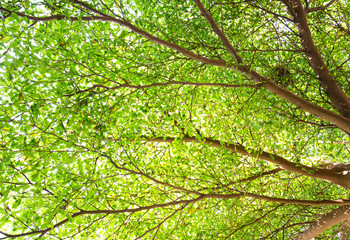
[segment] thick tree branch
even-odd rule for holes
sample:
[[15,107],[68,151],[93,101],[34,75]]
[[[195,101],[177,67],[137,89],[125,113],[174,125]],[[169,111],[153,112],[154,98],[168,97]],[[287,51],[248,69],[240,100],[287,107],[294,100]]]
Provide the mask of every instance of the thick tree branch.
[[[130,209],[112,210],[80,210],[80,212],[74,213],[69,217],[74,218],[85,215],[102,214],[111,214],[132,213],[154,209],[159,208],[164,208],[172,206],[194,203],[198,202],[205,199],[235,199],[239,198],[246,197],[272,202],[287,204],[291,204],[311,206],[315,206],[336,205],[346,206],[350,205],[350,200],[346,199],[334,200],[323,200],[317,201],[309,200],[287,199],[271,197],[256,194],[248,193],[238,193],[236,194],[204,194],[196,198],[191,199],[187,200],[182,200],[176,201],[160,204],[155,204],[148,206]],[[69,221],[68,218],[56,224],[52,228],[48,228],[41,230],[37,230],[25,233],[19,234],[11,234],[0,232],[2,234],[6,236],[5,238],[14,238],[32,235],[37,234],[44,234],[50,232],[50,231],[63,225]]]
[[[304,13],[305,23],[306,23],[306,27],[309,33],[306,36],[308,41],[305,46],[303,45],[305,51],[307,55],[309,54],[309,62],[311,61],[315,63],[315,67],[313,67],[317,69],[316,75],[320,76],[321,83],[323,87],[338,111],[345,117],[350,118],[350,101],[337,84],[329,72],[321,56],[318,51],[314,45],[312,40],[310,31],[306,22],[306,18]],[[243,61],[219,27],[208,11],[207,12],[200,0],[194,0],[197,6],[205,18],[212,27],[215,32],[219,37],[223,43],[226,48],[231,54],[235,59],[238,64],[235,68],[241,73],[249,77],[255,81],[259,83],[267,83],[263,86],[277,95],[288,101],[293,102],[293,105],[297,101],[291,93],[280,87],[274,82],[269,79],[265,78],[258,73],[246,66],[242,65]],[[314,111],[306,106],[301,107],[307,111]],[[310,55],[308,52],[310,49],[314,53]],[[295,5],[291,4],[289,7],[293,7]],[[305,29],[300,32],[306,31]],[[311,56],[313,60],[310,60]],[[312,113],[318,116],[316,113]]]
[[[345,175],[336,174],[331,171],[324,169],[316,169],[300,164],[292,162],[276,154],[270,153],[263,151],[251,149],[246,149],[244,146],[236,144],[229,144],[223,143],[217,140],[206,138],[199,140],[194,137],[184,136],[181,141],[187,142],[191,142],[204,144],[220,148],[224,148],[232,152],[270,162],[278,165],[283,169],[303,175],[323,179],[350,189],[350,182],[349,178]],[[173,138],[152,138],[142,137],[143,140],[150,142],[160,142],[171,143],[177,139]]]
[[[274,82],[269,79],[265,78],[258,73],[246,66],[242,65],[243,61],[219,27],[208,11],[207,12],[200,0],[194,0],[197,6],[205,18],[212,27],[215,32],[219,37],[223,43],[226,48],[231,54],[235,59],[238,64],[235,68],[241,73],[249,77],[255,81],[259,83],[267,83],[263,86],[277,95],[288,101],[293,102],[293,104],[297,101],[291,93],[280,87]],[[333,99],[337,110],[345,117],[350,118],[350,101],[337,84],[329,72],[326,66],[316,48],[313,43],[310,32],[311,43],[314,49],[313,50],[319,58],[311,61],[317,61],[316,67],[318,72],[314,72],[321,77],[320,79],[326,79],[321,82],[322,86],[330,97],[330,98],[333,103]],[[305,110],[310,112],[316,109],[310,109],[301,102],[301,107]],[[308,54],[309,48],[304,47],[304,51]],[[327,74],[323,72],[327,70]],[[321,76],[321,72],[323,73],[322,78]],[[314,112],[313,114],[319,116]],[[326,89],[329,89],[328,93]],[[327,79],[330,77],[332,79]],[[348,111],[348,114],[345,112]],[[294,6],[293,4],[290,6]],[[306,26],[308,28],[307,23]],[[344,113],[344,109],[346,110]],[[306,17],[305,20],[306,23]]]
[[306,17],[305,11],[300,0],[290,0],[291,4],[288,5],[289,13],[294,17],[294,21],[298,31],[301,40],[301,44],[303,48],[304,52],[307,57],[309,63],[319,80],[320,84],[339,113],[343,116],[350,118],[350,100],[342,90],[337,83],[334,77],[329,70],[316,46],[315,46],[308,23]]
[[317,236],[322,233],[329,228],[339,223],[350,219],[350,206],[342,206],[328,213],[316,221],[307,229],[298,235],[294,240],[308,240],[313,238]]
[[[333,123],[345,131],[350,132],[350,119],[339,115],[331,111],[318,106],[305,100],[290,92],[278,85],[273,81],[264,77],[255,71],[251,70],[249,66],[233,64],[220,59],[212,59],[198,55],[180,46],[161,39],[137,27],[126,21],[117,19],[109,16],[96,10],[92,11],[101,15],[99,18],[93,16],[91,17],[86,17],[86,20],[98,20],[112,22],[124,27],[128,28],[135,33],[148,39],[153,42],[174,50],[194,60],[210,65],[231,69],[251,79],[278,96],[296,106],[322,119]],[[84,7],[87,4],[75,0],[74,2]],[[65,19],[73,21],[74,20],[78,20],[78,18],[65,17]],[[19,17],[29,17],[25,15],[16,13]],[[44,17],[42,21],[46,21],[51,17]],[[11,11],[1,8],[2,11],[11,12]],[[89,6],[89,10],[94,9]],[[41,19],[35,19],[39,22]],[[57,18],[53,18],[52,20],[59,19]]]

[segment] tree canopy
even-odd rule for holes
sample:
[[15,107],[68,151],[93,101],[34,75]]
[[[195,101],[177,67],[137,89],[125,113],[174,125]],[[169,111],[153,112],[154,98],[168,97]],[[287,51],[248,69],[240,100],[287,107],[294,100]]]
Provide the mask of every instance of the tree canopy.
[[1,31],[0,40],[0,135],[0,238],[99,239],[309,239],[345,239],[350,236],[349,162],[350,126],[350,2],[343,0],[282,0],[278,1],[226,0],[132,0],[46,0],[28,1],[2,0],[0,4]]

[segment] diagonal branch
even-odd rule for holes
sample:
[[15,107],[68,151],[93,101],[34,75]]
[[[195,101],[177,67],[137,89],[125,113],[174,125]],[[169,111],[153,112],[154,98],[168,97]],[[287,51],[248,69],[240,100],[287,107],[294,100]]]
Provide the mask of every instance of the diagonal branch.
[[150,232],[156,230],[156,231],[153,238],[152,239],[154,239],[154,236],[155,238],[157,232],[164,222],[165,222],[172,217],[178,212],[184,209],[187,205],[183,205],[183,206],[178,209],[177,209],[171,214],[167,217],[162,220],[161,222],[154,227],[148,230],[143,234],[136,238],[135,239],[135,240],[140,239],[146,235]]
[[224,184],[220,186],[216,187],[210,188],[209,187],[200,189],[200,191],[205,190],[218,190],[224,188],[226,188],[230,186],[235,184],[249,181],[250,182],[265,176],[275,174],[279,172],[285,170],[279,167],[272,170],[264,172],[259,173],[243,179],[240,179],[236,181],[229,182],[228,184]]
[[299,234],[294,240],[308,240],[313,238],[317,236],[322,233],[329,228],[339,223],[350,219],[350,206],[342,206],[326,214],[319,219],[314,222],[310,227]]
[[238,181],[232,183],[232,184],[237,183],[245,182],[248,181],[252,181],[256,179],[260,178],[264,176],[275,174],[281,171],[283,171],[283,169],[281,168],[277,168],[273,169],[269,171],[264,172],[256,174],[257,175],[253,175],[247,178],[238,180]]
[[[278,85],[273,81],[261,75],[255,71],[251,70],[249,66],[233,64],[220,59],[212,59],[198,55],[176,44],[168,42],[153,35],[141,29],[126,21],[115,18],[95,10],[93,12],[97,13],[101,16],[82,17],[81,20],[98,20],[108,22],[112,22],[124,27],[128,28],[139,36],[142,36],[155,43],[177,51],[193,60],[201,62],[210,65],[231,69],[251,79],[257,83],[261,83],[261,86],[285,100],[298,107],[299,107],[305,111],[317,116],[322,119],[333,123],[341,129],[347,132],[350,132],[350,119],[337,114],[329,110],[316,105],[292,93]],[[77,21],[80,19],[73,17],[63,17],[57,14],[55,18],[50,18],[55,16],[38,18],[32,17],[31,18],[35,18],[38,22],[43,21],[47,21],[59,19],[64,19],[73,21]],[[74,0],[75,3],[83,7],[87,6],[86,4],[76,0]],[[13,12],[1,7],[0,6],[0,11],[4,11],[9,13]],[[29,18],[25,15],[14,12],[19,16]],[[94,9],[90,7],[86,9]]]
[[[242,58],[238,54],[212,17],[210,13],[206,10],[200,0],[194,0],[201,13],[212,27],[215,32],[221,40],[226,48],[231,54],[235,59],[238,64],[236,68],[240,73],[245,75],[252,79],[256,82],[261,83],[265,83],[264,86],[266,88],[277,95],[290,102],[294,104],[297,101],[294,97],[295,95],[284,89],[279,86],[269,79],[265,78],[255,71],[246,66],[242,64],[243,62]],[[310,37],[306,37],[311,39],[311,43],[313,47],[312,51],[316,53],[312,57],[316,69],[315,73],[322,79],[321,84],[325,91],[329,96],[331,100],[340,114],[350,119],[350,101],[344,93],[337,84],[329,72],[318,51],[314,45],[311,37],[311,33],[309,33]],[[314,110],[307,107],[302,106],[303,109],[309,112]],[[308,54],[309,48],[302,49]],[[288,5],[289,9],[295,5]],[[313,114],[319,116],[314,112]],[[306,25],[306,26],[309,31],[307,24]],[[305,17],[305,13],[303,12],[303,13]],[[305,20],[306,23],[306,17]]]
[[331,1],[324,5],[325,6],[310,8],[305,8],[305,10],[306,14],[307,14],[311,12],[315,12],[324,10],[331,6],[336,0],[331,0]]
[[112,159],[112,158],[104,154],[101,155],[103,156],[109,159],[109,160],[116,169],[129,172],[129,173],[137,175],[142,176],[158,184],[175,189],[189,193],[197,195],[202,195],[202,194],[196,191],[191,190],[173,185],[169,183],[160,181],[152,177],[147,174],[142,172],[138,172],[131,169],[125,168],[117,165]]
[[[19,16],[31,20],[39,22],[43,22],[57,20],[64,20],[62,19],[73,21],[77,21],[81,20],[88,21],[98,20],[102,21],[115,23],[121,26],[125,27],[129,29],[135,33],[153,42],[177,51],[186,56],[194,60],[211,65],[220,67],[231,68],[228,66],[226,66],[226,61],[219,59],[212,59],[198,55],[176,44],[168,42],[153,35],[141,29],[126,21],[115,18],[107,15],[96,10],[93,11],[101,16],[74,17],[69,17],[62,15],[55,15],[47,17],[35,17],[26,15],[18,12],[14,12],[4,8],[0,6],[0,11],[2,11],[10,13],[14,13]],[[84,7],[87,6],[86,4],[75,0],[74,2]],[[87,9],[91,10],[94,9],[90,7]]]
[[[136,208],[129,209],[111,210],[80,210],[80,212],[74,213],[70,216],[70,218],[74,218],[85,215],[104,214],[111,214],[132,213],[154,209],[159,208],[164,208],[179,205],[187,205],[191,203],[195,203],[205,199],[237,199],[247,197],[266,201],[286,204],[290,204],[312,206],[338,205],[342,206],[346,206],[350,205],[350,199],[328,200],[319,200],[321,201],[310,200],[288,199],[271,197],[250,193],[238,193],[236,194],[203,194],[196,198],[185,200],[174,201],[160,204],[155,204],[147,206]],[[5,235],[5,238],[12,238],[28,236],[37,234],[41,234],[41,236],[63,225],[69,221],[69,217],[63,220],[57,223],[53,227],[40,230],[35,230],[30,232],[18,234],[10,234],[0,231],[1,234]]]
[[[204,138],[199,140],[194,137],[184,136],[182,139],[183,142],[191,142],[209,145],[215,147],[224,148],[232,152],[262,160],[273,163],[279,165],[283,169],[303,175],[323,179],[350,189],[350,181],[346,175],[335,174],[331,171],[324,169],[315,169],[311,167],[304,165],[292,162],[278,155],[273,153],[269,153],[261,150],[248,149],[241,145],[237,144],[233,144],[223,143],[219,141],[208,138]],[[177,140],[174,138],[165,138],[161,137],[155,138],[140,137],[144,140],[148,142],[158,142],[171,143]]]
[[300,0],[291,0],[290,3],[287,7],[291,15],[292,15],[301,40],[301,44],[308,61],[314,72],[317,76],[320,84],[339,113],[343,116],[350,118],[350,100],[342,90],[337,83],[334,77],[329,70],[316,46],[315,46],[308,23],[306,17],[305,11]]
[[194,60],[195,60],[208,64],[216,66],[224,67],[228,67],[226,65],[226,61],[219,59],[212,59],[198,55],[192,52],[187,49],[180,46],[176,44],[168,42],[153,35],[124,20],[117,19],[113,17],[107,15],[95,9],[80,1],[76,0],[73,2],[95,13],[105,17],[107,21],[113,22],[121,26],[125,27],[129,29],[140,36],[144,37],[149,40],[153,42],[174,50],[175,50],[188,57]]
[[236,50],[233,47],[229,41],[226,36],[222,31],[209,13],[204,7],[201,1],[199,0],[193,0],[195,1],[195,3],[202,14],[208,22],[212,27],[214,31],[218,36],[221,40],[226,48],[234,58],[238,64],[244,63],[243,62],[242,58],[238,55]]
[[74,21],[81,21],[79,20],[88,21],[93,21],[102,20],[102,21],[107,19],[106,17],[96,16],[91,16],[75,17],[68,17],[64,15],[54,15],[46,17],[39,17],[31,16],[18,12],[11,11],[0,6],[0,11],[6,12],[10,14],[14,13],[20,17],[29,19],[29,20],[37,22],[45,22],[57,20],[62,20],[64,19]]

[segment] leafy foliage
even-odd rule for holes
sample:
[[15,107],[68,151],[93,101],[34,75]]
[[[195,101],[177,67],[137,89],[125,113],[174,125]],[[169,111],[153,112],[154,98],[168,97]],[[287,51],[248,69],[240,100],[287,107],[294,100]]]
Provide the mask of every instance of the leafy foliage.
[[[348,199],[349,180],[339,182],[315,174],[324,172],[317,167],[324,161],[347,162],[350,156],[348,130],[321,114],[316,114],[297,102],[281,95],[285,91],[321,108],[327,114],[332,114],[349,123],[349,118],[340,110],[312,65],[312,60],[307,56],[295,22],[288,8],[289,1],[203,1],[204,6],[228,39],[244,62],[238,63],[210,24],[193,1],[57,1],[17,1],[5,0],[0,4],[1,30],[0,48],[3,53],[0,63],[1,80],[0,119],[1,147],[0,222],[3,238],[18,237],[25,239],[33,237],[87,239],[222,239],[291,239],[317,219],[335,208],[328,205],[342,205],[335,201],[322,204],[322,200]],[[304,2],[307,20],[313,40],[325,63],[340,89],[349,97],[350,48],[346,48],[350,39],[348,22],[350,6],[346,1],[319,1]],[[344,224],[335,226],[320,234],[320,240],[346,233]],[[340,175],[327,171],[325,175],[348,180],[347,172]],[[251,74],[253,70],[270,80],[256,80]],[[250,71],[238,70],[246,65]],[[214,60],[206,63],[203,57]]]

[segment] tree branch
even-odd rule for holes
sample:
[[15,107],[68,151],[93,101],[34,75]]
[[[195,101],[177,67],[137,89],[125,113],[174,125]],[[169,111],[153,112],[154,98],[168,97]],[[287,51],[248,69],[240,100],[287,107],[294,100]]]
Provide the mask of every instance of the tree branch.
[[298,235],[294,240],[308,240],[313,238],[317,236],[322,233],[329,228],[339,223],[350,219],[350,206],[342,206],[326,214],[316,221],[307,229]]
[[334,77],[329,70],[316,46],[315,46],[308,23],[306,18],[305,11],[300,0],[291,0],[291,4],[287,6],[290,13],[294,18],[294,21],[299,34],[304,52],[307,57],[308,61],[314,72],[318,77],[320,84],[339,113],[343,116],[350,118],[350,100],[342,90],[337,83]]
[[264,176],[275,174],[281,171],[283,171],[283,169],[281,168],[274,168],[276,169],[272,169],[272,170],[260,173],[257,174],[244,179],[241,179],[237,181],[232,183],[232,184],[237,183],[249,181],[252,181],[256,179],[260,178]]
[[251,1],[246,1],[247,5],[248,3],[249,5],[259,9],[278,18],[282,18],[290,22],[294,21],[293,20],[287,17],[283,16],[279,14],[277,14],[273,12],[268,10],[268,9],[258,6],[255,2]]
[[101,155],[109,159],[112,164],[116,169],[126,171],[130,173],[145,177],[146,178],[158,184],[175,189],[188,193],[194,194],[197,195],[202,195],[202,194],[196,191],[191,190],[176,186],[169,183],[160,181],[142,172],[138,172],[133,170],[118,166],[110,157],[104,154]]
[[[336,174],[331,171],[324,169],[315,169],[311,167],[289,161],[286,159],[278,155],[259,150],[250,149],[246,149],[244,146],[236,144],[231,144],[223,143],[219,141],[208,138],[204,138],[199,140],[194,137],[184,136],[182,139],[183,142],[191,142],[209,145],[215,147],[224,148],[232,152],[251,157],[259,159],[279,165],[283,169],[303,175],[323,179],[350,189],[350,179],[345,175]],[[175,141],[175,138],[162,138],[164,137],[153,138],[141,137],[141,139],[150,142],[158,142],[171,143]]]
[[[139,35],[144,37],[153,42],[174,50],[194,60],[210,65],[231,69],[251,79],[278,96],[296,106],[299,107],[305,111],[317,116],[322,119],[333,123],[346,132],[350,132],[350,119],[342,116],[309,102],[306,100],[288,91],[271,80],[250,69],[250,67],[245,65],[235,65],[220,59],[212,59],[198,55],[180,46],[161,39],[137,27],[126,21],[117,19],[109,16],[96,10],[92,11],[99,14],[100,14],[100,17],[84,17],[85,20],[98,20],[112,22],[130,29],[130,30]],[[46,21],[52,17],[34,18],[38,21]],[[86,4],[76,0],[73,1],[85,8]],[[64,17],[64,19],[75,21],[80,20],[77,18]],[[1,11],[12,12],[3,8],[0,8]],[[18,16],[27,17],[26,15],[16,13]],[[59,17],[50,20],[58,19],[61,17]],[[89,10],[94,8],[88,7]],[[61,16],[60,14],[55,16]]]
[[194,0],[198,8],[204,17],[212,27],[214,31],[218,36],[221,40],[226,48],[229,52],[234,58],[238,64],[241,64],[243,62],[242,58],[238,55],[236,50],[233,47],[229,41],[226,36],[221,30],[217,24],[214,20],[211,15],[204,7],[201,1],[199,0]]
[[198,55],[176,44],[168,42],[153,35],[141,29],[126,21],[117,19],[113,17],[107,15],[95,9],[80,1],[74,0],[74,3],[84,7],[89,10],[94,12],[95,13],[105,17],[107,22],[108,21],[113,22],[121,26],[125,27],[129,29],[135,33],[153,42],[174,50],[175,50],[188,57],[194,60],[196,60],[210,65],[224,67],[228,68],[226,65],[226,61],[219,59],[212,59]]
[[249,181],[253,181],[254,180],[265,176],[274,174],[284,170],[281,168],[275,168],[275,169],[268,171],[259,173],[243,179],[238,179],[240,180],[230,182],[227,184],[216,187],[210,188],[202,188],[198,191],[207,190],[216,190],[228,187],[237,183],[245,182]]
[[[136,238],[135,239],[135,240],[140,239],[146,235],[150,232],[156,230],[156,232],[154,236],[155,236],[158,230],[162,225],[165,222],[172,217],[178,212],[184,209],[187,205],[182,206],[181,208],[177,209],[171,214],[167,217],[165,218],[158,224],[154,227],[148,230],[143,234]],[[154,238],[155,237],[151,238],[154,239]]]
[[326,5],[319,7],[309,8],[305,8],[305,13],[307,14],[311,12],[315,12],[324,10],[333,4],[336,0],[331,0],[331,1],[326,4]]
[[[286,100],[295,104],[296,100],[292,94],[279,86],[269,79],[265,78],[245,65],[242,65],[243,61],[241,57],[237,53],[225,35],[221,30],[208,11],[207,12],[200,0],[194,0],[197,6],[210,25],[211,25],[214,31],[219,37],[223,43],[226,48],[231,54],[235,59],[238,64],[235,68],[241,73],[249,77],[255,81],[259,83],[267,83],[263,86],[272,92]],[[318,52],[311,39],[311,42],[314,48],[318,54],[316,54],[320,59],[315,59],[317,64],[316,63],[317,72],[315,71],[316,74],[320,76],[320,79],[324,78],[326,80],[321,80],[321,83],[326,92],[329,96],[331,100],[334,104],[339,113],[348,118],[350,118],[350,101],[344,93],[337,84],[333,78],[330,74],[321,56]],[[303,48],[307,55],[310,48]],[[307,111],[314,111],[310,109],[306,110],[303,106],[302,108]],[[311,32],[309,37],[311,38]],[[309,27],[306,25],[307,29]],[[321,60],[320,64],[318,62]],[[306,23],[306,17],[305,20]]]
[[3,11],[11,14],[14,13],[20,17],[29,19],[29,20],[37,22],[44,22],[56,20],[64,20],[77,21],[81,20],[86,21],[96,21],[100,20],[105,21],[108,19],[106,17],[96,16],[91,16],[75,17],[69,17],[62,15],[54,15],[46,17],[38,17],[26,15],[19,12],[17,12],[11,11],[2,7],[0,7],[0,11]]
[[[161,204],[156,204],[148,206],[130,209],[112,210],[81,210],[80,212],[74,213],[69,217],[74,218],[84,215],[101,214],[111,214],[132,213],[149,210],[157,208],[162,208],[184,204],[195,203],[205,199],[235,199],[243,197],[247,197],[266,201],[287,204],[291,204],[311,206],[315,206],[336,205],[346,206],[350,205],[350,199],[328,200],[322,200],[318,201],[310,200],[288,199],[279,198],[271,197],[250,193],[239,193],[235,194],[204,194],[196,198],[185,200],[174,201]],[[37,234],[44,234],[67,223],[69,220],[68,218],[56,224],[52,228],[48,228],[41,230],[37,230],[25,233],[19,234],[11,234],[5,233],[0,231],[0,233],[6,236],[6,238],[13,238],[27,236]]]

